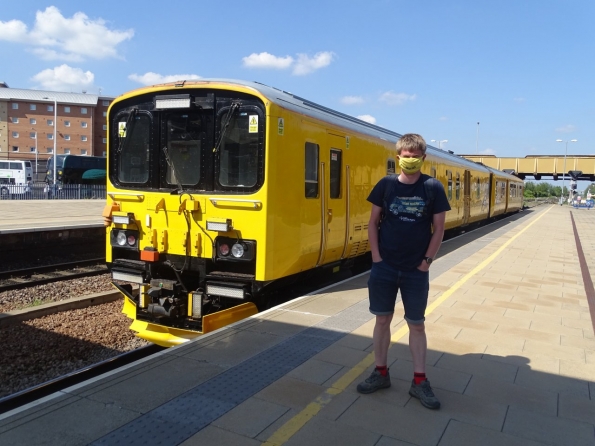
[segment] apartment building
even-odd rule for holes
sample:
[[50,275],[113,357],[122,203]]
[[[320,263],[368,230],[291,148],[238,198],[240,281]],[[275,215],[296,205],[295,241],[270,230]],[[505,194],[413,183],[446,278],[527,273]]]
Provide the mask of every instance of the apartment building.
[[46,161],[53,153],[62,154],[97,156],[105,156],[107,140],[107,108],[114,98],[82,93],[66,93],[50,91],[18,89],[9,88],[6,84],[0,82],[0,159],[12,159],[39,160],[39,165],[45,166]]

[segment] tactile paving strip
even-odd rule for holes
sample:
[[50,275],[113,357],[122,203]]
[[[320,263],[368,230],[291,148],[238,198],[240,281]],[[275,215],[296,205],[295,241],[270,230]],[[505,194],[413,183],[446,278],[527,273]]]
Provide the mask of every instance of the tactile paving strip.
[[92,443],[94,445],[141,445],[178,444],[190,437],[233,408],[266,387],[329,346],[373,317],[368,310],[368,300],[358,303],[233,367],[136,419]]

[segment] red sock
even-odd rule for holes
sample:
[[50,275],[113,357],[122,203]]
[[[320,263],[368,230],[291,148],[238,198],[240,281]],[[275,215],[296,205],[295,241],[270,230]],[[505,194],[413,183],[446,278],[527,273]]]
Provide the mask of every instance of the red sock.
[[376,371],[377,369],[382,376],[387,376],[388,370],[387,366],[376,366]]
[[414,381],[415,385],[419,385],[424,381],[426,380],[426,375],[427,374],[423,373],[414,372]]

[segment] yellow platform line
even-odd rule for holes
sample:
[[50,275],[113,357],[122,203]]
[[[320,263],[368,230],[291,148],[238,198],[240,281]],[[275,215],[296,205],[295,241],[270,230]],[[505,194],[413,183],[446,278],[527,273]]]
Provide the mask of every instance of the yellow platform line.
[[[297,433],[306,423],[320,412],[327,404],[331,402],[333,397],[341,393],[359,376],[374,363],[374,353],[372,352],[338,379],[312,402],[307,405],[302,411],[289,420],[268,438],[262,446],[281,446]],[[499,256],[503,250],[551,210],[552,206],[537,217],[522,230],[512,237],[492,254],[459,280],[450,288],[428,306],[425,315],[431,314],[439,305],[445,301],[467,281],[482,270]],[[410,331],[406,325],[396,331],[391,337],[391,344],[398,341]]]

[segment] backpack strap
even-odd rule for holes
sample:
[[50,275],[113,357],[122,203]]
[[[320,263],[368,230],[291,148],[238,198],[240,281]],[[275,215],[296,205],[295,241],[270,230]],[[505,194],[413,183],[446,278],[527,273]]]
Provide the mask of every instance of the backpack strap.
[[392,174],[388,176],[389,178],[390,185],[385,185],[384,193],[383,198],[383,214],[388,211],[388,204],[387,202],[388,198],[392,193],[397,183],[398,174]]
[[438,180],[432,177],[430,177],[424,181],[424,188],[426,193],[427,201],[428,199],[427,206],[427,210],[430,215],[433,215],[435,196],[435,190],[436,184]]

